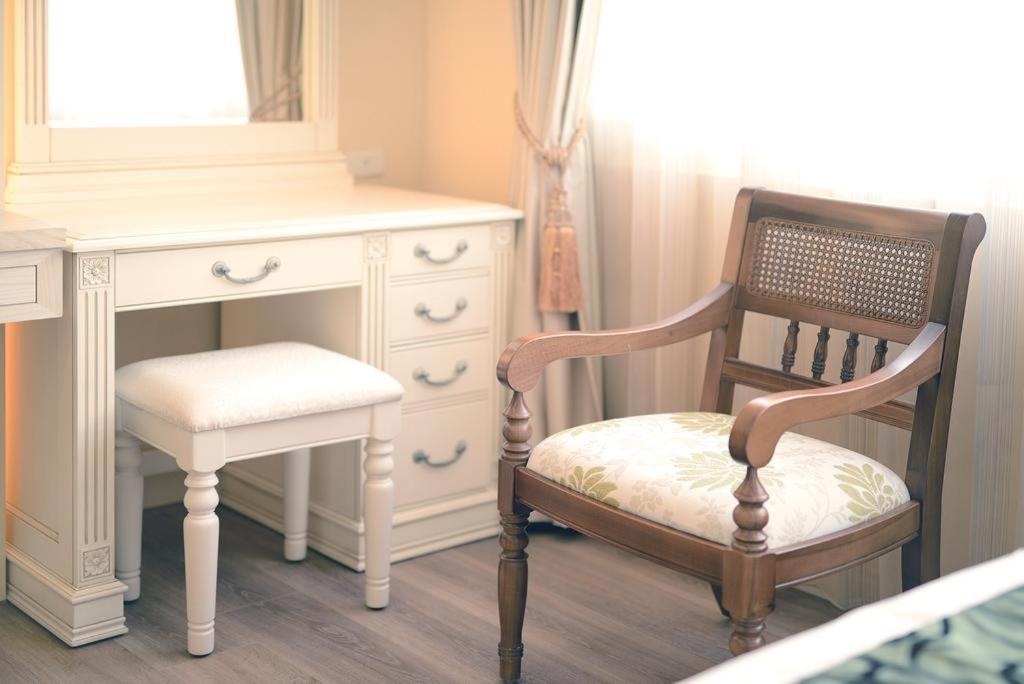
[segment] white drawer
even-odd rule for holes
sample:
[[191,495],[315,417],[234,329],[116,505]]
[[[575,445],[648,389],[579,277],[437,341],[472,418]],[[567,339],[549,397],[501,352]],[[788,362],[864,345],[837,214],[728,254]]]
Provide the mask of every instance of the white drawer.
[[391,274],[397,276],[439,273],[447,271],[489,266],[490,260],[490,226],[465,226],[427,230],[395,232],[392,236],[392,253]]
[[492,417],[489,402],[482,401],[403,415],[401,432],[395,443],[394,461],[395,506],[399,507],[484,489],[490,485],[496,456],[493,452]]
[[408,403],[486,389],[494,382],[494,368],[496,364],[488,337],[476,340],[421,348],[393,351],[390,356],[390,374],[401,382],[406,389],[404,401]]
[[490,320],[491,297],[488,276],[473,277],[420,284],[393,286],[390,309],[391,339],[397,341],[448,334],[488,327]]
[[[362,280],[362,238],[358,236],[331,237],[128,253],[118,253],[116,257],[115,298],[117,308],[141,307],[160,303],[231,299],[289,291],[359,284]],[[215,275],[216,264],[223,264],[230,272],[226,275]]]
[[23,321],[60,316],[62,312],[63,257],[61,248],[44,250],[34,250],[0,253],[0,323]]

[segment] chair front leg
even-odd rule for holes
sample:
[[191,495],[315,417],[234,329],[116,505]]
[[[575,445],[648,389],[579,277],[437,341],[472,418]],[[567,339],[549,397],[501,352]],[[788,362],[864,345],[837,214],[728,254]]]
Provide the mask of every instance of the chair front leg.
[[500,675],[503,682],[517,682],[520,677],[523,652],[522,634],[527,594],[528,569],[526,548],[529,542],[526,530],[530,509],[515,498],[515,470],[527,463],[531,448],[528,442],[532,433],[529,421],[530,416],[522,393],[515,391],[504,413],[505,421],[503,432],[504,442],[499,471],[499,507],[502,529],[499,541],[501,549],[498,572],[499,621],[500,625],[499,659]]
[[187,621],[187,647],[189,653],[196,656],[207,655],[214,650],[214,633],[219,533],[219,520],[215,512],[219,499],[216,489],[218,478],[213,472],[189,471],[185,479],[187,490],[183,501],[188,512],[183,524],[186,581]]
[[132,602],[141,596],[141,546],[144,481],[141,472],[141,442],[128,432],[118,431],[115,436],[115,576],[128,587],[123,600]]
[[502,532],[500,536],[501,550],[498,575],[499,616],[501,635],[499,646],[500,674],[503,682],[515,682],[519,680],[523,653],[522,632],[524,622],[528,581],[528,555],[525,551],[529,541],[526,530],[529,514],[501,515]]
[[763,530],[769,520],[764,504],[769,498],[759,480],[756,468],[749,466],[744,480],[734,494],[738,502],[733,515],[737,527],[733,535],[732,547],[726,554],[723,567],[722,608],[729,613],[733,626],[729,647],[734,656],[759,648],[765,644],[763,633],[766,619],[774,607],[775,593],[775,556],[767,552],[767,537]]

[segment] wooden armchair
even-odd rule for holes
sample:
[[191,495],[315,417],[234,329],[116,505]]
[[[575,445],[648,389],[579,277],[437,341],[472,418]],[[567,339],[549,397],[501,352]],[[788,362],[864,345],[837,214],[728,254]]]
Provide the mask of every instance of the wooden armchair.
[[[825,575],[901,547],[904,590],[938,577],[943,470],[958,353],[972,259],[985,231],[984,217],[876,206],[744,188],[736,202],[721,284],[691,307],[654,325],[592,333],[568,332],[525,336],[507,347],[497,366],[498,379],[513,392],[505,412],[504,443],[499,469],[500,557],[498,576],[500,624],[500,673],[505,682],[519,679],[527,585],[527,520],[533,509],[571,527],[708,582],[734,627],[729,647],[734,655],[763,646],[764,622],[773,608],[776,589]],[[555,435],[532,448],[530,418],[523,394],[536,385],[546,364],[564,358],[621,354],[679,342],[709,332],[711,339],[700,413],[630,418],[594,424]],[[862,455],[785,431],[802,423],[852,413],[912,431],[906,471],[902,478]],[[737,359],[746,310],[790,320],[779,371]],[[635,467],[657,470],[669,456],[657,453],[666,443],[672,448],[676,478],[668,484],[639,477],[628,486],[608,475]],[[810,377],[792,374],[800,323],[819,326]],[[785,483],[811,477],[826,496],[821,521],[808,526],[800,497],[806,486],[786,488]],[[848,331],[839,385],[822,382],[830,336],[835,329]],[[870,373],[854,380],[860,335],[877,338]],[[730,415],[736,383],[771,392],[744,405],[733,421]],[[715,513],[714,497],[731,490],[737,503]],[[886,365],[887,340],[910,345]],[[641,420],[658,434],[643,445],[635,428]],[[776,533],[767,529],[769,509],[787,524]],[[914,405],[896,399],[913,388],[918,391]],[[690,499],[705,496],[700,521]],[[573,440],[590,440],[573,452]],[[611,460],[601,461],[605,450],[616,452]],[[630,498],[615,495],[631,487]],[[776,498],[766,509],[770,490]]]

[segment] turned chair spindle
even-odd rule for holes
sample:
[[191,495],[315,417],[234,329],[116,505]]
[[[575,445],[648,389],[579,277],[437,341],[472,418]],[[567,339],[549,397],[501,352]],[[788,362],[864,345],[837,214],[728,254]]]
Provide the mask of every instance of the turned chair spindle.
[[845,383],[850,381],[854,378],[857,362],[857,349],[859,345],[859,334],[851,332],[846,342],[846,349],[843,356],[842,365],[840,376],[841,382]]
[[817,335],[817,343],[813,352],[812,369],[812,377],[816,380],[821,380],[826,366],[828,351],[828,344],[830,337],[830,328],[822,326]]
[[871,365],[871,372],[873,373],[885,366],[887,350],[887,341],[879,338],[874,348],[875,353]]
[[797,350],[799,327],[799,321],[792,320],[787,329],[787,336],[784,344],[783,353],[781,359],[782,370],[787,373],[791,372],[794,363]]

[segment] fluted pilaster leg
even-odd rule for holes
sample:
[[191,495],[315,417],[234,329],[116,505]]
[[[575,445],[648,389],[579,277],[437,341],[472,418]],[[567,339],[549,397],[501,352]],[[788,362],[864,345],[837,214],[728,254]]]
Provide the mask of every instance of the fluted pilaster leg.
[[528,556],[526,549],[529,541],[526,529],[528,522],[528,514],[501,515],[502,532],[500,538],[501,551],[498,574],[499,616],[501,634],[499,643],[500,675],[504,682],[515,682],[519,680],[523,653],[522,632],[525,614],[528,578]]
[[388,606],[393,501],[394,497],[391,475],[393,468],[393,443],[389,440],[371,438],[366,442],[364,466],[366,477],[364,488],[366,539],[366,563],[365,578],[366,606],[378,609]]
[[284,558],[289,561],[300,561],[305,559],[307,552],[307,540],[309,497],[311,453],[310,448],[302,448],[284,454],[284,502]]
[[187,611],[187,647],[190,654],[198,656],[210,654],[214,648],[214,632],[219,533],[219,520],[215,512],[219,500],[216,488],[218,479],[214,473],[190,471],[185,480],[187,488],[184,501],[188,513],[183,524],[185,561]]
[[141,596],[141,543],[144,481],[141,472],[142,453],[140,441],[128,433],[120,431],[115,436],[115,576],[128,587],[123,600],[132,602]]

